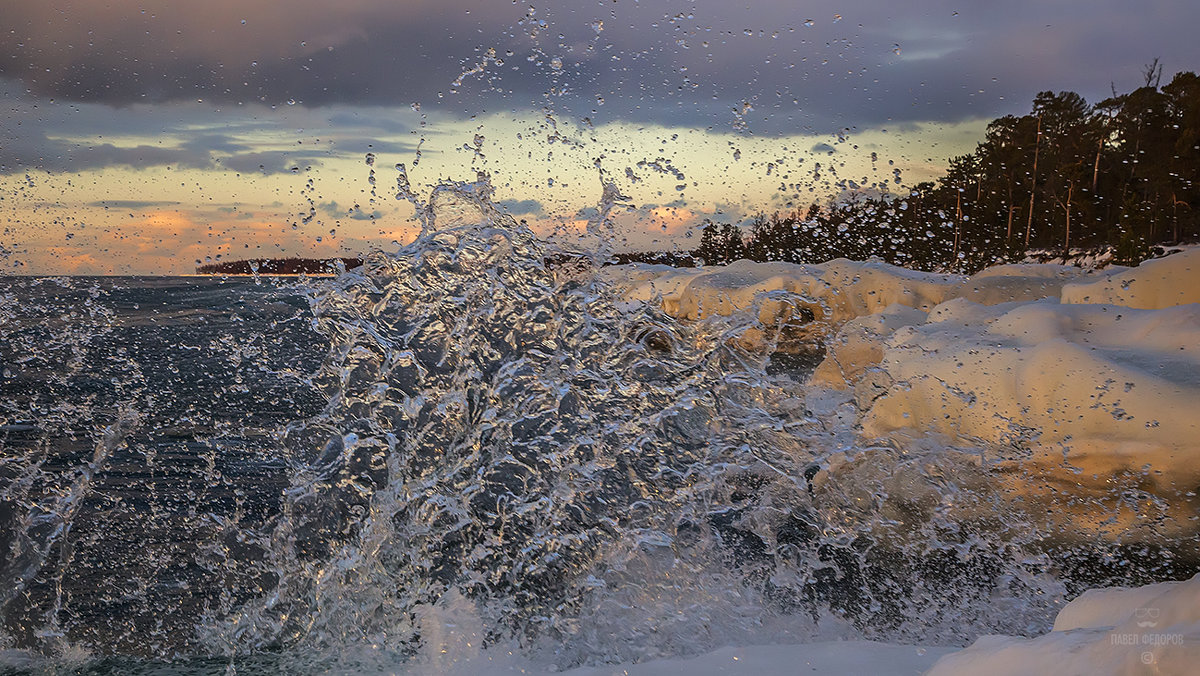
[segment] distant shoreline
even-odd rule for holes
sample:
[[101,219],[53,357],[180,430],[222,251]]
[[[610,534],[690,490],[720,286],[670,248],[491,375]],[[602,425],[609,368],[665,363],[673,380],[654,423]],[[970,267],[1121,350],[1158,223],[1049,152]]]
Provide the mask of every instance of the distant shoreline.
[[199,276],[246,276],[250,277],[273,276],[334,276],[343,270],[351,270],[364,264],[360,257],[341,257],[325,259],[297,258],[267,259],[250,259],[207,264],[196,267],[195,274]]
[[307,273],[265,273],[261,272],[256,274],[252,273],[222,273],[218,272],[208,273],[197,273],[184,273],[176,275],[165,275],[167,276],[190,277],[200,277],[204,278],[215,277],[232,277],[245,278],[264,277],[293,278],[306,277],[329,278],[337,277],[338,273],[329,272]]

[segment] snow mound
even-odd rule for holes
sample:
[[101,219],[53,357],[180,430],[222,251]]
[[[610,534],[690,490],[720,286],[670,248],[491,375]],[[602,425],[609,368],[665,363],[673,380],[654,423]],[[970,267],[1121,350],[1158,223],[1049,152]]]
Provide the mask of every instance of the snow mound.
[[764,263],[740,260],[726,266],[685,269],[646,265],[627,265],[604,268],[601,272],[629,301],[649,301],[659,298],[668,313],[683,319],[698,319],[712,315],[728,315],[740,310],[758,308],[762,320],[778,320],[779,304],[770,302],[770,295],[775,292],[785,292],[799,297],[815,319],[833,326],[853,318],[878,312],[894,304],[927,310],[955,295],[965,277],[912,271],[875,260],[864,262],[837,259],[817,265],[802,265],[782,262]]
[[958,276],[916,272],[877,261],[858,262],[837,259],[818,265],[800,265],[788,263],[758,263],[743,260],[698,276],[689,283],[679,297],[679,317],[693,319],[713,314],[729,314],[736,310],[751,307],[764,292],[785,291],[809,300],[816,319],[831,323],[838,323],[882,310],[894,303],[926,310],[951,297],[963,279]]
[[922,324],[926,321],[927,312],[894,303],[881,312],[854,319],[846,323],[833,339],[826,344],[827,356],[813,373],[813,381],[837,389],[842,389],[861,380],[867,370],[878,366],[883,358],[886,342],[895,331],[906,326]]
[[933,309],[926,324],[898,329],[888,341],[879,364],[883,373],[868,401],[860,397],[865,435],[879,437],[935,432],[962,443],[1024,449],[1030,454],[1022,462],[1052,472],[1071,471],[1073,482],[1102,484],[1115,472],[1153,467],[1152,480],[1165,495],[1192,489],[1200,482],[1200,418],[1194,414],[1200,410],[1200,306],[1193,305],[1157,310],[1142,310],[1102,305],[1061,305],[1051,301],[986,307],[957,299]]
[[1088,274],[1076,267],[1046,264],[1013,264],[992,267],[971,277],[911,271],[876,260],[861,262],[838,259],[815,265],[740,260],[725,266],[680,269],[662,265],[634,264],[606,267],[600,272],[628,302],[660,302],[666,312],[680,318],[693,320],[713,315],[728,315],[740,310],[757,309],[763,322],[779,321],[781,314],[779,302],[772,302],[771,295],[780,292],[797,296],[815,319],[834,328],[851,319],[879,312],[895,304],[926,311],[949,299],[960,297],[985,305],[1059,297],[1064,286],[1076,282]]
[[1185,304],[1200,303],[1200,249],[1191,249],[1183,252],[1144,262],[1136,268],[1117,270],[1093,280],[1075,282],[1064,285],[1061,297],[1063,303],[1076,304],[1112,304],[1145,309],[1159,309]]
[[978,676],[999,676],[1053,672],[1059,676],[1123,674],[1195,674],[1200,661],[1200,579],[1199,575],[1187,581],[1162,583],[1134,589],[1109,589],[1089,591],[1067,605],[1059,614],[1052,632],[1035,638],[983,636],[967,649],[941,657],[928,673],[933,676],[969,673]]
[[1074,266],[1055,264],[1016,263],[996,265],[985,269],[971,276],[971,281],[995,277],[1017,277],[1064,280],[1070,280],[1086,274],[1085,270]]
[[[977,453],[997,484],[1028,510],[1041,510],[1065,532],[1148,541],[1196,534],[1200,524],[1193,517],[1200,509],[1200,348],[1200,302],[1200,266],[1200,249],[1097,276],[1054,264],[999,265],[969,278],[913,272],[876,261],[858,263],[840,259],[817,265],[740,261],[724,267],[682,271],[660,266],[629,266],[608,272],[632,299],[661,301],[668,312],[689,320],[749,308],[764,325],[799,317],[810,345],[824,344],[825,357],[812,376],[814,384],[851,392],[860,416],[861,441],[888,440],[893,447],[909,448],[925,439]],[[1070,507],[1065,507],[1059,485],[1070,486]]]
[[1085,275],[1085,270],[1071,266],[1048,264],[1010,264],[991,267],[976,274],[964,282],[956,295],[979,304],[992,305],[1009,302],[1030,301],[1046,298],[1058,298],[1064,285]]
[[679,299],[686,287],[697,277],[712,271],[710,268],[676,268],[666,265],[634,263],[626,265],[605,267],[601,269],[600,276],[613,285],[619,295],[629,302],[647,302],[660,301],[665,311],[674,316],[678,316]]

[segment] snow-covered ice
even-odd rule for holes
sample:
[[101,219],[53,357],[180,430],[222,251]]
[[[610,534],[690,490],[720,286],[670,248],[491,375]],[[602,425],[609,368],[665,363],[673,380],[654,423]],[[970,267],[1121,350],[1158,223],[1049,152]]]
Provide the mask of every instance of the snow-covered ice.
[[910,271],[875,260],[864,262],[837,259],[822,264],[804,265],[780,262],[764,263],[740,260],[726,266],[680,269],[657,265],[630,265],[605,268],[601,273],[618,286],[627,299],[645,301],[660,298],[665,311],[684,319],[696,319],[715,314],[726,315],[755,305],[763,319],[775,318],[778,305],[770,302],[771,292],[787,292],[800,298],[818,321],[839,324],[852,318],[877,312],[895,303],[926,310],[953,296],[966,279],[961,276]]
[[1200,250],[1189,250],[1131,268],[1088,274],[1060,264],[999,265],[968,278],[914,272],[875,261],[860,263],[838,259],[818,266],[740,261],[724,267],[676,270],[662,266],[625,266],[606,270],[632,300],[660,298],[668,312],[690,319],[751,308],[763,324],[781,321],[782,291],[811,305],[813,322],[833,337],[825,342],[826,357],[814,373],[814,383],[855,392],[866,437],[894,439],[936,434],[952,443],[1014,449],[1017,463],[1048,475],[1061,474],[1074,483],[1103,485],[1114,472],[1148,470],[1154,492],[1194,512],[1195,495],[1187,496],[1200,482],[1200,334]]
[[[980,461],[993,467],[995,484],[1029,509],[1040,509],[1038,499],[1069,494],[1071,507],[1047,516],[1071,524],[1078,533],[1122,540],[1196,538],[1200,460],[1200,249],[1190,249],[1131,268],[1113,267],[1098,273],[1052,264],[1003,265],[969,277],[916,273],[875,261],[861,263],[839,260],[816,266],[740,261],[725,267],[682,271],[658,266],[612,268],[605,272],[632,301],[660,300],[667,311],[687,320],[749,308],[763,324],[782,321],[783,292],[811,305],[813,322],[823,327],[825,358],[813,373],[812,384],[855,401],[862,447],[881,439],[901,448],[933,443],[980,451]],[[1200,673],[1200,575],[1187,581],[1087,592],[1061,610],[1052,632],[1035,638],[984,636],[965,650],[944,654],[930,674],[1171,674]],[[817,673],[906,673],[927,668],[910,648],[814,644],[807,646],[744,649],[745,661],[733,666],[731,649],[695,659],[578,673],[802,673],[811,664]],[[1134,476],[1160,511],[1104,502],[1115,476]],[[833,469],[836,459],[814,481]],[[941,654],[929,648],[922,657]]]
[[1061,297],[1063,303],[1082,303],[1111,304],[1144,309],[1158,309],[1190,303],[1200,303],[1200,249],[1190,249],[1183,252],[1147,261],[1135,268],[1110,270],[1093,278],[1084,278],[1064,286]]

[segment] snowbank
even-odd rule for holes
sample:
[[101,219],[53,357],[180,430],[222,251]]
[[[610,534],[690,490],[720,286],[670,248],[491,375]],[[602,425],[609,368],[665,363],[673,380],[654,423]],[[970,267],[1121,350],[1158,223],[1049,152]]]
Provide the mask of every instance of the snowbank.
[[981,304],[990,305],[1010,302],[1031,301],[1046,298],[1058,298],[1065,284],[1082,277],[1086,274],[1084,270],[1071,266],[1044,264],[1008,264],[985,269],[973,276],[961,285],[956,296]]
[[1135,268],[1113,267],[1101,273],[1090,273],[1078,267],[1052,264],[1010,264],[991,267],[969,278],[912,271],[875,260],[860,262],[838,259],[816,265],[740,260],[725,266],[683,269],[662,265],[635,264],[603,268],[601,275],[614,284],[629,301],[659,300],[668,313],[688,320],[760,306],[765,295],[779,291],[797,294],[807,301],[816,319],[835,326],[854,318],[879,312],[894,304],[928,311],[937,304],[957,297],[987,305],[1055,298],[1066,304],[1111,304],[1142,309],[1157,309],[1200,302],[1200,247],[1146,262]]
[[1059,614],[1051,633],[1031,639],[1000,636],[984,636],[967,649],[941,657],[929,672],[930,676],[969,674],[980,676],[1003,676],[1053,672],[1059,676],[1097,676],[1124,674],[1195,674],[1200,666],[1200,579],[1199,575],[1187,581],[1163,583],[1134,589],[1109,589],[1089,591],[1067,605]]
[[[997,471],[996,483],[1020,496],[1045,499],[1039,510],[1062,501],[1055,483],[1070,487],[1074,507],[1049,511],[1081,533],[1125,538],[1136,527],[1147,537],[1177,537],[1200,528],[1192,517],[1200,508],[1200,380],[1200,248],[1097,275],[1055,264],[999,265],[968,278],[912,272],[876,261],[862,263],[840,260],[810,266],[742,261],[723,267],[682,271],[660,266],[626,266],[605,272],[623,283],[629,298],[660,299],[668,312],[689,319],[754,307],[763,323],[785,319],[789,309],[782,296],[793,293],[811,308],[812,335],[825,340],[825,358],[814,374],[813,383],[854,392],[864,439],[889,439],[903,449],[922,436],[963,448],[980,449]],[[1119,476],[1165,501],[1133,505],[1113,491]]]
[[1147,261],[1135,268],[1117,270],[1093,280],[1070,283],[1064,286],[1061,297],[1063,303],[1081,304],[1085,303],[1122,305],[1128,307],[1147,309],[1158,309],[1190,303],[1200,303],[1200,249],[1192,249],[1166,257]]
[[[861,429],[866,438],[888,438],[905,448],[919,437],[938,437],[955,446],[982,449],[994,470],[994,484],[1012,495],[1015,507],[1044,515],[1057,533],[1111,539],[1155,541],[1195,536],[1200,508],[1195,489],[1200,483],[1200,346],[1200,305],[1193,304],[1157,310],[1141,310],[1109,305],[1062,305],[1051,300],[984,306],[957,299],[934,308],[925,324],[905,326],[887,338],[877,368],[863,370],[853,392],[862,414]],[[1128,499],[1125,489],[1135,486],[1144,498]],[[834,346],[827,361],[840,355]]]
[[[960,297],[985,305],[1059,297],[1064,286],[1086,274],[1078,268],[1059,265],[1014,264],[994,267],[970,277],[918,272],[874,260],[863,262],[838,259],[817,265],[802,265],[782,262],[762,263],[742,259],[729,265],[699,268],[674,268],[663,265],[634,264],[604,268],[600,273],[626,300],[634,302],[658,301],[673,316],[692,320],[714,315],[728,315],[738,310],[756,309],[763,323],[777,322],[794,314],[796,300],[810,312],[812,318],[834,329],[849,320],[877,313],[896,305],[927,311],[947,300]],[[796,295],[786,303],[772,295],[778,292]]]
[[927,310],[956,294],[964,280],[962,276],[916,272],[877,261],[858,262],[839,259],[816,265],[801,265],[789,263],[760,263],[741,259],[727,266],[683,269],[646,265],[611,266],[600,273],[616,285],[628,300],[647,301],[660,297],[664,310],[682,319],[697,319],[712,315],[728,315],[738,310],[757,308],[763,321],[778,321],[782,303],[770,299],[771,292],[797,294],[816,320],[835,325],[850,319],[880,311],[894,304]]
[[814,382],[838,389],[842,389],[861,380],[867,370],[878,366],[883,358],[886,342],[895,331],[903,327],[925,323],[927,313],[917,309],[895,304],[878,313],[856,318],[846,323],[833,339],[826,344],[827,355],[815,371],[813,377]]
[[986,307],[958,299],[933,309],[926,324],[901,328],[890,337],[880,360],[886,390],[860,402],[866,412],[862,425],[867,436],[882,437],[913,429],[993,446],[1029,447],[1028,461],[1056,468],[1066,462],[1086,480],[1090,477],[1102,482],[1112,473],[1149,464],[1162,472],[1155,477],[1160,484],[1190,489],[1200,483],[1200,372],[1200,305],[1187,305],[1156,311],[1093,305],[1061,305],[1051,301]]

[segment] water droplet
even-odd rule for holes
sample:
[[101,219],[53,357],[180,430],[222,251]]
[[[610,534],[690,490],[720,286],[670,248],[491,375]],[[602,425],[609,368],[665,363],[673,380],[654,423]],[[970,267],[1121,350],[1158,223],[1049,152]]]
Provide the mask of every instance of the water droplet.
[[803,25],[806,27],[813,27],[815,24],[814,20],[810,19],[808,19],[804,21]]

